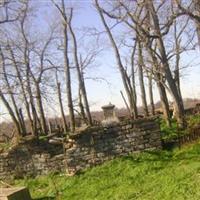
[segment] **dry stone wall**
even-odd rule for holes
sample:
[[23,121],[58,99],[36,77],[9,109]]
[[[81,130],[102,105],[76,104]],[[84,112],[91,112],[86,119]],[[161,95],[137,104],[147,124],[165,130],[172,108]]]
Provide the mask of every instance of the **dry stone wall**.
[[155,118],[149,118],[147,119],[142,119],[134,121],[129,120],[127,121],[105,127],[92,128],[73,135],[69,141],[65,146],[66,161],[68,172],[71,174],[75,173],[80,170],[99,164],[118,156],[128,155],[130,153],[134,152],[138,152],[146,150],[160,149],[162,148],[159,123],[158,125]]
[[60,148],[55,148],[55,152],[50,151],[52,150],[44,150],[44,148],[40,149],[36,146],[34,146],[35,150],[29,148],[28,146],[24,144],[17,147],[8,152],[0,154],[0,180],[19,178],[22,178],[28,176],[35,176],[43,174],[47,174],[50,172],[61,172],[65,169],[64,156],[61,152],[62,148],[62,146],[58,147]]
[[34,176],[43,174],[47,174],[51,172],[64,172],[67,170],[69,174],[73,174],[80,170],[88,168],[102,163],[118,156],[128,155],[129,153],[138,152],[146,150],[161,149],[160,127],[155,118],[150,118],[146,119],[142,119],[134,121],[130,120],[125,121],[112,125],[108,125],[105,127],[93,127],[72,135],[71,135],[69,140],[64,145],[64,149],[62,145],[58,146],[48,144],[32,145],[25,143],[15,148],[8,152],[0,154],[0,180],[4,180],[10,178],[22,178],[26,176]]

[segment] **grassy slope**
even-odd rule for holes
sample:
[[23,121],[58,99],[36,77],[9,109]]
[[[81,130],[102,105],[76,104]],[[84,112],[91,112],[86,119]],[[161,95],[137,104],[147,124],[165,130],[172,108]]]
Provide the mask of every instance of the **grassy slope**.
[[[143,153],[139,155],[132,155],[110,161],[100,166],[93,168],[73,177],[67,177],[60,175],[56,175],[42,176],[35,179],[30,179],[18,181],[14,184],[21,185],[25,185],[29,187],[33,198],[38,199],[42,199],[44,197],[56,197],[56,189],[60,194],[58,199],[83,200],[122,200],[129,199],[154,200],[152,199],[163,200],[165,199],[172,200],[186,199],[191,200],[200,199],[200,143],[188,146],[180,150],[176,150],[173,152],[164,152],[166,151],[147,153]],[[55,198],[45,198],[43,199],[57,199]]]

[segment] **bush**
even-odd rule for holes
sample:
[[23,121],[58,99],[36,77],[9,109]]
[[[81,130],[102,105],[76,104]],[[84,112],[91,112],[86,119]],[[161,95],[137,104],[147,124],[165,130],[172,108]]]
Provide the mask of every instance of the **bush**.
[[188,134],[189,134],[191,129],[196,126],[200,125],[200,115],[186,116],[187,128],[183,130],[181,130],[179,129],[177,123],[175,119],[174,118],[171,122],[171,127],[169,127],[166,123],[164,119],[160,119],[159,121],[161,130],[162,139],[165,140],[171,140],[183,135]]

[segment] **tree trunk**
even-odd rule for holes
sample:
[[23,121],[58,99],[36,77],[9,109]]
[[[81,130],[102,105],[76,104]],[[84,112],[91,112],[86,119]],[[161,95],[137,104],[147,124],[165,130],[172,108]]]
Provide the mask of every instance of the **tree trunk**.
[[161,72],[158,71],[160,70],[157,59],[154,55],[151,49],[149,48],[147,49],[151,57],[154,64],[154,68],[153,69],[155,72],[155,80],[157,84],[158,89],[160,97],[161,104],[163,112],[164,118],[168,126],[171,127],[171,122],[170,118],[171,120],[170,113],[169,104],[166,92],[163,81],[163,78]]
[[126,73],[126,71],[123,66],[120,55],[120,53],[114,39],[110,29],[109,28],[106,22],[101,9],[99,5],[98,0],[95,0],[95,4],[99,14],[102,22],[105,28],[110,40],[112,46],[115,54],[115,56],[120,73],[125,90],[125,91],[127,95],[131,111],[134,118],[138,117],[136,115],[137,113],[133,111],[136,111],[135,106],[135,104],[133,104],[133,93],[131,93],[130,82],[130,81]]
[[154,77],[157,84],[158,89],[160,97],[161,104],[163,112],[164,118],[168,126],[171,127],[170,112],[169,108],[169,104],[166,92],[164,85],[164,81],[162,75],[162,74],[157,58],[154,53],[151,47],[147,46],[147,42],[146,44],[146,48],[152,60],[153,66],[153,70],[155,74]]
[[182,99],[179,95],[178,88],[177,90],[176,84],[172,76],[168,61],[164,44],[160,30],[159,24],[159,20],[154,7],[152,0],[148,0],[147,3],[151,13],[154,27],[156,35],[158,36],[157,41],[157,43],[160,54],[163,67],[163,71],[165,72],[165,76],[169,86],[171,94],[174,100],[174,102],[176,113],[176,117],[179,127],[183,128],[184,126],[185,128],[184,112],[184,108]]
[[157,79],[156,83],[157,81],[157,85],[160,97],[162,109],[163,111],[163,115],[166,122],[169,127],[171,127],[171,122],[170,118],[171,120],[170,113],[169,104],[165,88],[161,82],[160,80],[159,82],[159,76],[158,74],[156,79]]
[[[31,122],[31,125],[33,134],[37,136],[38,139],[37,120],[37,113],[35,107],[34,102],[31,85],[30,78],[31,73],[30,64],[30,56],[29,43],[29,39],[27,38],[25,28],[24,28],[27,15],[28,5],[27,3],[24,8],[24,15],[22,15],[20,22],[21,33],[23,38],[24,51],[23,52],[23,60],[26,70],[26,89],[28,94],[27,100],[26,104],[26,108],[28,113],[28,116]],[[31,121],[31,116],[30,114],[32,110],[32,119]],[[29,97],[29,103],[28,104],[28,99]],[[24,90],[24,94],[25,96],[25,92]],[[30,106],[29,108],[29,104],[30,103]],[[24,88],[25,90],[25,87]]]
[[[198,16],[200,17],[200,5],[199,0],[192,0],[194,8],[195,11]],[[200,45],[200,20],[195,20],[196,29],[198,41],[199,43],[199,47]]]
[[8,111],[15,125],[17,132],[18,136],[22,136],[23,133],[21,131],[20,125],[16,117],[15,116],[15,115],[7,100],[6,99],[1,90],[0,91],[0,95],[1,99]]
[[62,100],[61,91],[60,84],[57,79],[57,89],[58,97],[60,108],[62,118],[63,128],[64,126],[64,131],[66,134],[68,129],[66,120],[63,107]]
[[16,115],[16,119],[18,120],[18,124],[19,124],[22,136],[25,136],[26,134],[26,130],[25,125],[24,127],[20,117],[19,111],[17,107],[16,101],[14,95],[9,81],[7,75],[5,63],[5,58],[1,48],[0,46],[0,54],[2,63],[3,75],[5,80],[6,86],[8,91],[7,91],[11,99],[14,109],[13,113],[14,111]]
[[137,42],[135,42],[135,47],[134,45],[131,57],[131,75],[132,79],[131,77],[132,88],[131,86],[132,90],[132,99],[133,97],[132,104],[133,109],[132,113],[134,113],[135,120],[138,116],[137,103],[136,87],[135,81],[135,77],[134,62],[134,58],[137,46]]
[[21,108],[19,108],[19,113],[22,125],[22,127],[24,127],[23,133],[24,131],[27,135],[26,128],[26,127],[23,113]]
[[85,83],[82,71],[81,70],[80,64],[78,58],[78,49],[76,37],[71,25],[71,20],[73,15],[73,11],[71,8],[71,13],[69,23],[68,22],[70,32],[72,36],[74,48],[73,49],[74,57],[77,73],[79,84],[79,89],[80,87],[81,94],[83,98],[85,108],[88,121],[89,125],[92,125],[92,119],[89,106],[87,95],[85,84]]
[[32,91],[30,80],[30,72],[29,61],[28,63],[26,59],[26,78],[27,86],[26,88],[29,98],[30,105],[32,113],[32,117],[33,121],[32,120],[33,126],[33,131],[34,135],[38,138],[38,128],[37,124],[39,124],[41,128],[41,125],[38,119],[37,111],[36,110],[33,96]]
[[84,107],[82,101],[82,96],[80,88],[79,89],[79,107],[81,115],[82,118],[85,123],[88,124],[88,119],[86,117],[85,110],[84,112]]
[[71,79],[70,70],[68,54],[68,37],[67,24],[68,22],[66,13],[65,9],[65,5],[64,0],[62,0],[62,9],[64,21],[63,23],[63,27],[64,45],[64,62],[65,70],[66,84],[66,88],[68,104],[69,113],[70,123],[70,128],[73,133],[75,129],[75,122],[74,111],[72,98],[71,83]]
[[148,113],[148,109],[147,105],[146,96],[145,88],[144,84],[143,69],[144,64],[142,54],[142,47],[140,41],[138,44],[138,57],[139,55],[138,63],[138,67],[139,81],[140,85],[141,93],[142,104],[144,112],[144,115],[146,116],[150,115]]
[[25,104],[26,111],[28,118],[31,128],[31,132],[34,136],[35,134],[33,121],[31,115],[30,108],[26,94],[24,84],[22,80],[21,74],[18,67],[17,62],[16,62],[14,54],[10,46],[9,47],[9,48],[13,64],[14,67],[16,71],[18,80],[19,80],[20,85],[23,97]]
[[153,95],[153,91],[152,78],[152,74],[151,71],[149,75],[148,73],[148,79],[149,93],[150,102],[151,110],[151,114],[154,115],[155,115],[155,109]]
[[37,104],[39,112],[39,116],[42,128],[43,134],[47,135],[48,133],[47,125],[44,112],[42,100],[41,93],[39,85],[39,83],[35,83],[36,90],[36,94]]
[[174,79],[176,84],[176,88],[177,87],[180,98],[182,99],[182,96],[180,86],[180,71],[179,67],[180,63],[180,44],[181,42],[178,36],[177,35],[177,24],[175,23],[177,23],[175,20],[174,24],[175,22],[174,27],[174,36],[175,42],[176,48],[175,46],[176,61],[174,75]]

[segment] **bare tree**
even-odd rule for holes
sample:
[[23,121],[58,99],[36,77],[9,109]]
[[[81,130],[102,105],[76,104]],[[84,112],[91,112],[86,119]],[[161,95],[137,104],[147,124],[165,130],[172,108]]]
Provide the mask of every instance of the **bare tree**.
[[124,87],[127,95],[130,107],[131,112],[134,118],[138,117],[137,116],[137,111],[135,105],[136,105],[134,96],[133,91],[131,84],[131,82],[129,76],[128,76],[124,66],[123,65],[120,54],[119,50],[115,41],[112,33],[105,19],[104,14],[109,15],[102,7],[100,7],[98,0],[95,0],[95,5],[100,16],[102,22],[105,28],[110,40],[112,46],[115,54],[115,56],[117,63],[121,76]]
[[[80,102],[79,102],[81,106],[81,99],[83,98],[85,108],[88,122],[89,125],[92,125],[92,119],[90,111],[90,109],[88,101],[87,94],[86,90],[85,83],[83,75],[81,68],[81,66],[79,62],[78,55],[78,51],[77,40],[74,32],[72,26],[71,22],[72,20],[73,14],[73,10],[71,7],[69,20],[68,24],[69,26],[69,30],[71,34],[73,42],[73,49],[74,59],[76,67],[78,79],[79,82],[80,96],[79,95]],[[84,113],[82,109],[81,108],[83,114]]]
[[[20,13],[23,9],[23,4],[27,2],[17,2],[13,0],[7,0],[5,1],[1,1],[0,4],[0,10],[1,14],[0,19],[0,25],[7,23],[15,22],[15,21],[19,19]],[[13,7],[16,7],[14,10]]]
[[14,107],[14,111],[20,127],[20,132],[22,135],[22,136],[26,135],[26,127],[25,127],[19,111],[17,106],[16,101],[13,90],[8,78],[8,74],[6,70],[6,66],[4,54],[1,47],[0,48],[0,59],[2,64],[3,74],[7,90],[8,93],[11,99],[13,107]]
[[68,129],[66,120],[63,106],[62,100],[61,85],[58,79],[58,75],[57,73],[58,73],[56,69],[56,78],[57,91],[59,103],[60,109],[61,114],[63,123],[64,131],[66,134],[68,130]]
[[189,1],[189,5],[185,6],[183,2],[180,0],[175,0],[176,3],[181,12],[178,16],[186,15],[190,17],[189,18],[193,20],[196,26],[196,30],[199,43],[200,45],[200,8],[199,1],[197,0],[193,0]]
[[64,52],[63,50],[64,56],[64,62],[65,70],[66,84],[67,96],[69,113],[70,121],[70,127],[71,131],[74,131],[75,129],[75,119],[73,106],[72,95],[71,82],[70,67],[68,53],[69,37],[68,28],[67,28],[69,21],[66,11],[65,2],[66,1],[62,0],[61,6],[60,6],[56,3],[53,1],[52,1],[58,10],[61,15],[63,21],[62,25],[63,25],[64,46]]
[[142,52],[142,46],[140,41],[138,41],[138,66],[139,80],[141,92],[142,105],[144,110],[144,115],[147,116],[149,115],[148,110],[146,98],[146,93],[144,83],[144,79],[143,72],[144,64]]
[[154,115],[155,115],[155,107],[154,102],[153,87],[153,74],[152,73],[154,72],[151,71],[149,72],[147,72],[148,83],[149,93],[150,104],[151,110],[151,114]]
[[[23,54],[23,61],[25,68],[26,85],[23,87],[26,89],[27,95],[29,100],[28,100],[24,92],[24,95],[26,107],[27,112],[29,120],[31,125],[32,133],[37,136],[38,136],[38,123],[40,127],[41,126],[36,109],[33,94],[33,90],[31,82],[31,70],[30,61],[31,47],[31,43],[26,33],[26,31],[25,22],[26,22],[29,9],[29,2],[28,0],[23,11],[23,14],[20,20],[20,30],[22,38],[22,45],[21,50]],[[28,101],[30,102],[28,104],[27,100]],[[31,115],[30,113],[32,113],[32,117]]]
[[[164,76],[161,70],[160,66],[161,64],[155,54],[156,44],[154,48],[150,46],[148,42],[144,44],[146,45],[146,47],[149,57],[151,60],[150,65],[152,65],[152,67],[150,70],[150,72],[157,85],[158,90],[160,97],[161,104],[164,117],[165,120],[168,126],[171,126],[171,119],[170,112],[169,103],[166,91],[166,81]],[[150,93],[150,97],[151,99],[151,95]]]
[[15,125],[17,132],[18,136],[22,136],[20,125],[13,111],[13,110],[10,105],[8,101],[6,100],[5,95],[4,95],[2,90],[0,88],[0,95],[1,99],[8,111]]
[[138,115],[137,105],[137,101],[136,88],[135,72],[135,61],[134,63],[136,51],[137,46],[137,42],[135,42],[135,44],[133,48],[132,47],[131,60],[131,80],[132,86],[131,90],[132,92],[132,96],[133,100],[132,101],[134,114],[136,119]]
[[40,85],[41,85],[43,76],[45,72],[47,72],[53,68],[52,66],[48,67],[45,66],[45,54],[53,38],[53,29],[49,37],[48,36],[41,50],[37,51],[36,54],[38,55],[39,59],[39,74],[38,72],[36,77],[32,71],[31,69],[30,73],[31,71],[31,76],[34,82],[36,91],[36,96],[37,104],[39,112],[40,119],[42,127],[42,129],[43,133],[47,134],[48,132],[47,128],[47,124],[45,116],[43,104],[42,99],[42,97]]
[[29,104],[27,95],[26,91],[26,87],[24,82],[23,80],[22,73],[20,69],[19,64],[16,59],[14,52],[10,44],[9,45],[8,43],[7,48],[10,54],[10,59],[14,68],[16,72],[17,79],[18,79],[21,90],[25,105],[27,115],[29,122],[31,126],[31,131],[33,135],[36,133],[36,126],[34,126],[32,118]]
[[[6,98],[6,97],[4,93],[0,87],[0,95],[1,99],[8,111],[16,127],[18,135],[20,136],[24,136],[26,133],[26,129],[24,125],[22,117],[22,113],[19,111],[17,107],[15,98],[10,84],[6,70],[5,58],[1,47],[1,56],[0,69],[2,69],[5,82],[8,90],[8,94],[10,95],[12,103],[14,107],[14,111]],[[8,23],[16,22],[18,19],[22,10],[23,10],[24,3],[12,1],[13,0],[7,0],[9,1],[5,1],[1,2],[0,11],[1,11],[0,26],[0,30],[2,30],[2,26],[3,26]],[[12,9],[12,6],[16,6],[16,4],[19,4],[16,9]]]
[[176,111],[176,116],[178,123],[181,127],[184,127],[185,126],[184,117],[184,110],[182,98],[180,97],[178,89],[172,75],[169,65],[165,47],[162,36],[161,29],[160,31],[159,19],[152,1],[146,1],[147,8],[149,9],[150,15],[152,18],[152,23],[155,34],[157,37],[156,41],[158,46],[158,48],[160,55],[162,63],[162,70],[164,71],[166,79],[168,83],[170,90],[170,92],[174,100],[174,103]]
[[[156,9],[153,1],[131,2],[119,1],[115,2],[112,11],[108,12],[103,9],[98,5],[98,1],[95,1],[98,8],[99,6],[99,12],[104,13],[111,19],[122,20],[130,28],[137,34],[140,36],[140,41],[144,42],[147,48],[151,48],[152,44],[153,43],[157,45],[156,51],[151,52],[162,62],[158,67],[159,67],[158,73],[162,73],[162,77],[167,81],[167,85],[162,83],[167,89],[173,98],[176,112],[176,117],[179,125],[182,127],[185,125],[184,116],[184,110],[182,98],[179,94],[180,94],[170,68],[169,61],[167,55],[166,47],[164,41],[163,37],[169,33],[170,28],[173,23],[173,21],[179,14],[174,15],[170,16],[168,21],[161,27],[159,19],[158,12],[159,8],[162,7],[165,2],[161,3],[157,7]],[[131,9],[135,8],[134,15]],[[106,28],[109,29],[109,27]]]

